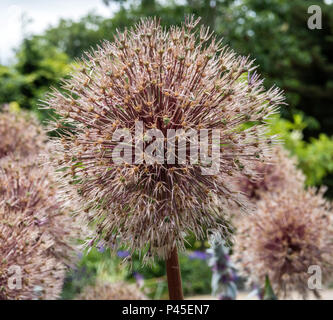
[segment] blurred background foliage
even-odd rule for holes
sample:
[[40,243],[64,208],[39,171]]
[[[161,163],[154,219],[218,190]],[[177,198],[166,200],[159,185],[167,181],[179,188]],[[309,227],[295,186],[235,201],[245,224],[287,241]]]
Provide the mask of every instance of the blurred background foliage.
[[[50,115],[38,109],[38,101],[43,98],[50,86],[59,86],[59,80],[69,72],[72,63],[86,51],[96,47],[104,39],[111,40],[115,31],[132,25],[142,17],[155,16],[161,18],[162,25],[180,24],[187,13],[202,17],[202,22],[212,28],[228,44],[240,54],[251,55],[260,66],[259,71],[265,78],[265,85],[269,87],[275,84],[285,90],[288,105],[281,110],[281,114],[272,119],[271,132],[279,134],[284,141],[287,149],[298,158],[300,167],[307,176],[307,184],[319,186],[323,184],[328,186],[327,196],[333,198],[333,15],[333,2],[316,0],[316,4],[320,5],[323,17],[321,30],[310,30],[307,26],[308,13],[307,8],[314,2],[305,0],[193,0],[171,1],[141,0],[103,0],[106,7],[112,2],[118,2],[118,11],[108,18],[98,16],[92,12],[79,20],[61,19],[57,25],[51,26],[40,34],[26,34],[20,46],[15,49],[15,62],[10,65],[0,65],[0,103],[11,103],[37,113],[42,122],[47,120]],[[100,252],[97,248],[83,256],[79,265],[69,273],[62,298],[71,298],[81,291],[82,287],[93,282],[97,276],[110,276],[135,281],[138,274],[145,278],[144,285],[148,295],[155,298],[164,297],[166,292],[164,265],[158,262],[152,267],[141,267],[137,257],[132,257],[132,269],[123,266],[121,257],[110,258],[109,251]],[[211,272],[203,255],[207,244],[189,238],[190,250],[200,250],[180,256],[185,294],[209,293]]]
[[[138,255],[127,256],[128,252],[118,251],[117,255],[111,254],[109,249],[92,248],[89,252],[84,252],[80,258],[80,263],[68,272],[65,282],[62,295],[62,299],[72,299],[81,292],[83,288],[94,283],[97,279],[101,279],[115,282],[124,280],[131,283],[136,283],[140,287],[147,297],[154,299],[168,299],[168,293],[166,279],[165,261],[157,260],[153,265],[142,265],[142,262]],[[184,295],[189,296],[200,294],[211,294],[211,280],[212,272],[207,263],[208,255],[203,251],[195,250],[185,253],[180,253],[179,258],[182,274]],[[192,250],[200,243],[192,242]]]

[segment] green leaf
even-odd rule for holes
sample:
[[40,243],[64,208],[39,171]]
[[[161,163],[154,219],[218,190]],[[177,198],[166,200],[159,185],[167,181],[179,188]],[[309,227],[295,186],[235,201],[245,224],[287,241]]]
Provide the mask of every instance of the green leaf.
[[263,300],[278,300],[278,299],[274,292],[272,287],[268,276],[266,275],[265,281],[264,294]]

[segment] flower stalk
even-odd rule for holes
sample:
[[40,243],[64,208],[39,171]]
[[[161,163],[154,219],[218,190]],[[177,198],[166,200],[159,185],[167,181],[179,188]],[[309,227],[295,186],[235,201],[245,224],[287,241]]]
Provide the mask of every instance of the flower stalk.
[[166,264],[167,276],[169,295],[170,300],[184,300],[183,295],[182,286],[181,273],[178,256],[177,248],[175,247],[174,247],[170,254],[169,258],[166,259]]

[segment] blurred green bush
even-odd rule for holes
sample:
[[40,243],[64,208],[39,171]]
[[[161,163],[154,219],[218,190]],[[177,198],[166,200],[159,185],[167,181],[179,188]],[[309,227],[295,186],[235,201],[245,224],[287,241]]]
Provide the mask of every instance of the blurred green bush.
[[300,113],[294,115],[292,121],[277,116],[271,119],[271,133],[277,134],[283,142],[285,147],[289,150],[291,154],[297,157],[299,164],[299,168],[303,171],[307,178],[306,183],[309,185],[316,185],[318,186],[324,183],[330,188],[327,196],[333,197],[333,144],[333,138],[321,133],[317,139],[312,137],[307,141],[303,139],[303,130],[309,126],[316,125],[316,121],[310,117],[306,117]]

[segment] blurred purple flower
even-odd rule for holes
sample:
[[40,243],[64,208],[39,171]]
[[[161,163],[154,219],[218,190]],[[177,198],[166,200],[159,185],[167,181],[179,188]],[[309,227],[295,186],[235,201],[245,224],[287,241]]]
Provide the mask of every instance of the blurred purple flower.
[[206,260],[209,256],[207,253],[200,251],[193,251],[190,255],[189,253],[189,257],[191,260],[194,259]]
[[128,251],[120,250],[117,252],[118,257],[123,258],[125,258],[129,256],[130,254]]
[[144,279],[143,275],[137,272],[134,272],[134,277],[136,280],[136,282],[140,289],[142,287],[144,283]]
[[224,274],[221,278],[221,282],[225,284],[230,282],[234,282],[238,280],[238,277],[235,272],[229,271],[228,273]]
[[101,243],[98,243],[98,245],[96,247],[100,253],[101,253],[105,252],[105,248],[103,244],[104,243],[99,242]]
[[228,265],[226,263],[222,261],[219,261],[213,265],[212,270],[212,271],[217,272],[221,272],[227,269],[225,268],[228,268]]

